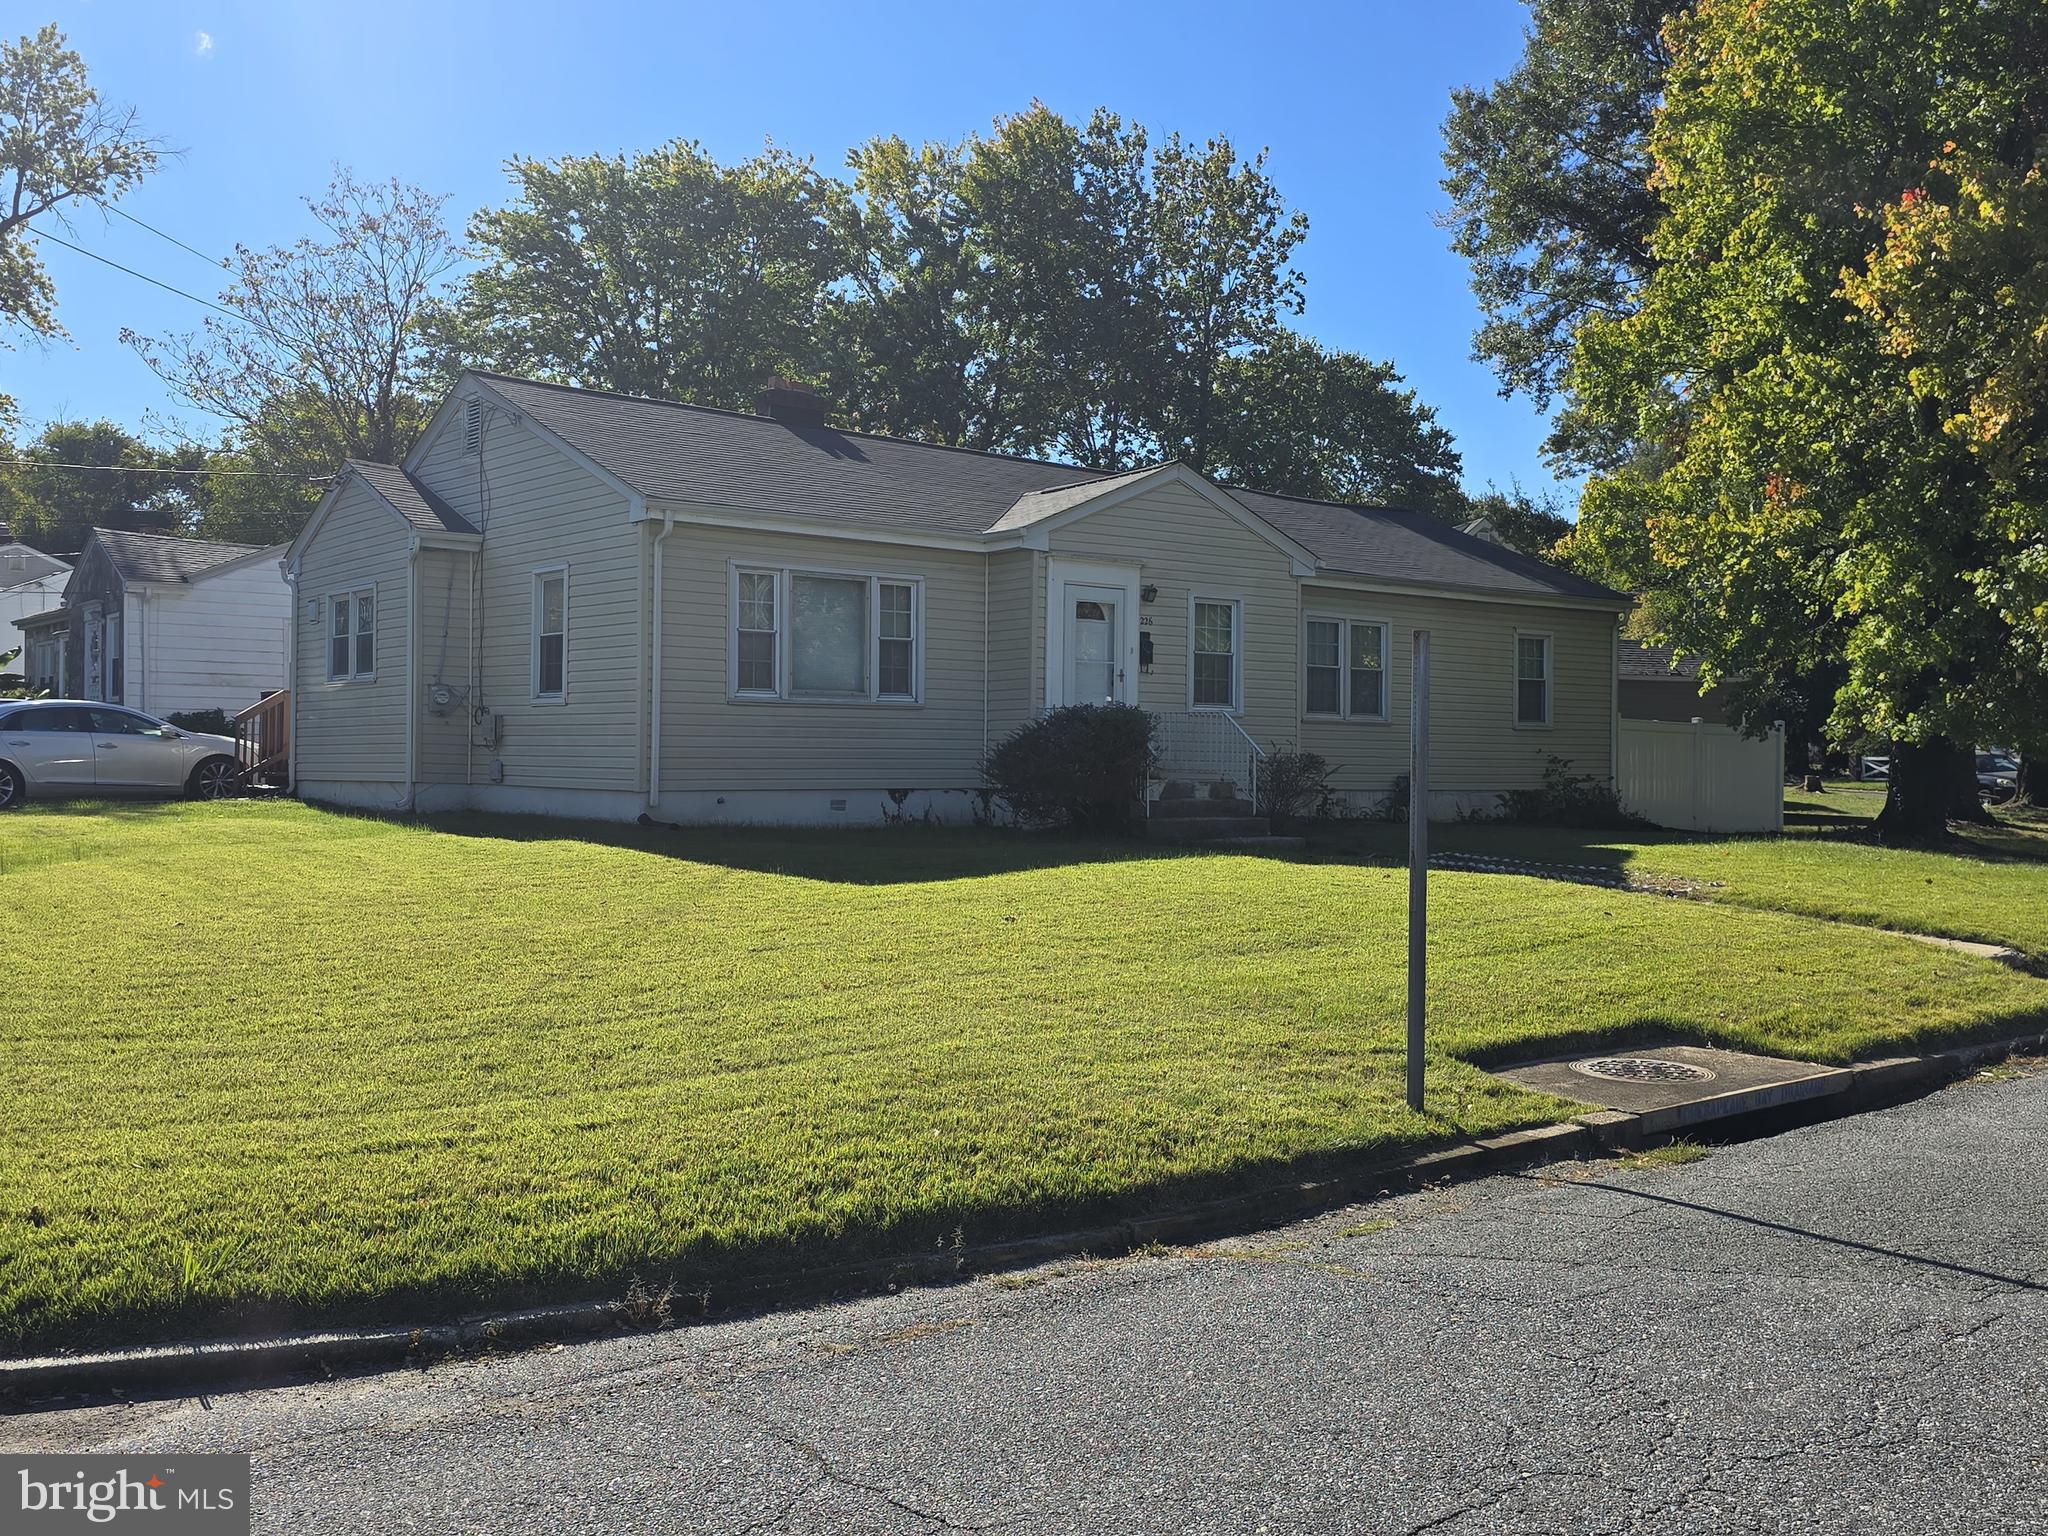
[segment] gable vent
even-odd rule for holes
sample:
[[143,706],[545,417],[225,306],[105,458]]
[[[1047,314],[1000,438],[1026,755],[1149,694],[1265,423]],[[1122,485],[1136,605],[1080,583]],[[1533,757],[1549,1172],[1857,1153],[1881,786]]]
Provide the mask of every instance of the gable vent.
[[483,402],[477,398],[471,398],[466,403],[464,443],[465,452],[475,454],[480,452],[483,435]]

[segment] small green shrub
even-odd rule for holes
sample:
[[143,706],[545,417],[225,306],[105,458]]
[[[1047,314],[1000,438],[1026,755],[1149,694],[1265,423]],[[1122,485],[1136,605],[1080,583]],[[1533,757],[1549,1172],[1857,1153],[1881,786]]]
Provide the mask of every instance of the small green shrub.
[[1542,783],[1538,788],[1505,791],[1501,797],[1500,820],[1599,829],[1624,829],[1647,824],[1623,807],[1611,783],[1592,775],[1573,775],[1569,760],[1547,753]]
[[990,750],[982,764],[983,782],[994,797],[1006,804],[1019,822],[1029,826],[1067,825],[1086,830],[1100,830],[1124,824],[1143,792],[1144,777],[1152,759],[1153,716],[1130,705],[1078,705],[1058,709],[1015,730]]
[[1328,817],[1336,794],[1331,780],[1336,769],[1321,754],[1284,749],[1266,756],[1258,765],[1257,813],[1278,820]]
[[216,707],[203,710],[176,712],[164,717],[169,724],[181,730],[195,733],[228,736],[234,736],[234,724],[232,718],[223,710]]

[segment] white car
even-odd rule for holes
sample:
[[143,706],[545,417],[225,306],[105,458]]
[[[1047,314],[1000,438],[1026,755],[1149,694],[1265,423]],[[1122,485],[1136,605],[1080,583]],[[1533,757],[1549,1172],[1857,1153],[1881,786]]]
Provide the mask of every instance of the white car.
[[18,702],[0,700],[0,811],[19,806],[27,797],[170,795],[216,798],[237,788],[241,774],[234,740],[223,736],[189,732],[125,707],[87,701],[45,700]]

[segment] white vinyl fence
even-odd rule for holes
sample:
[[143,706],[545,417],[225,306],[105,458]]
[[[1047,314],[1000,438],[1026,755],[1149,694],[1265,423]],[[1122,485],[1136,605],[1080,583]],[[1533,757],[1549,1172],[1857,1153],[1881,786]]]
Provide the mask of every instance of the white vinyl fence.
[[1734,727],[1700,722],[1676,723],[1624,719],[1619,722],[1618,794],[1626,807],[1657,825],[1677,829],[1722,832],[1782,832],[1784,821],[1784,732],[1781,724],[1761,739],[1743,737]]

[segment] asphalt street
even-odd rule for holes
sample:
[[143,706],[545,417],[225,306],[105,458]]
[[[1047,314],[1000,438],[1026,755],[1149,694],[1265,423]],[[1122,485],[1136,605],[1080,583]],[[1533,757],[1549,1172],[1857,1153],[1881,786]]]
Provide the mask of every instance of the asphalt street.
[[1904,1106],[1725,1147],[1682,1167],[1571,1165],[1353,1208],[1270,1233],[1103,1263],[1074,1263],[834,1306],[324,1384],[0,1419],[0,1448],[255,1452],[257,1530],[271,1532],[1080,1532],[1592,1533],[1597,1532],[2048,1533],[2048,1075],[1993,1074]]

